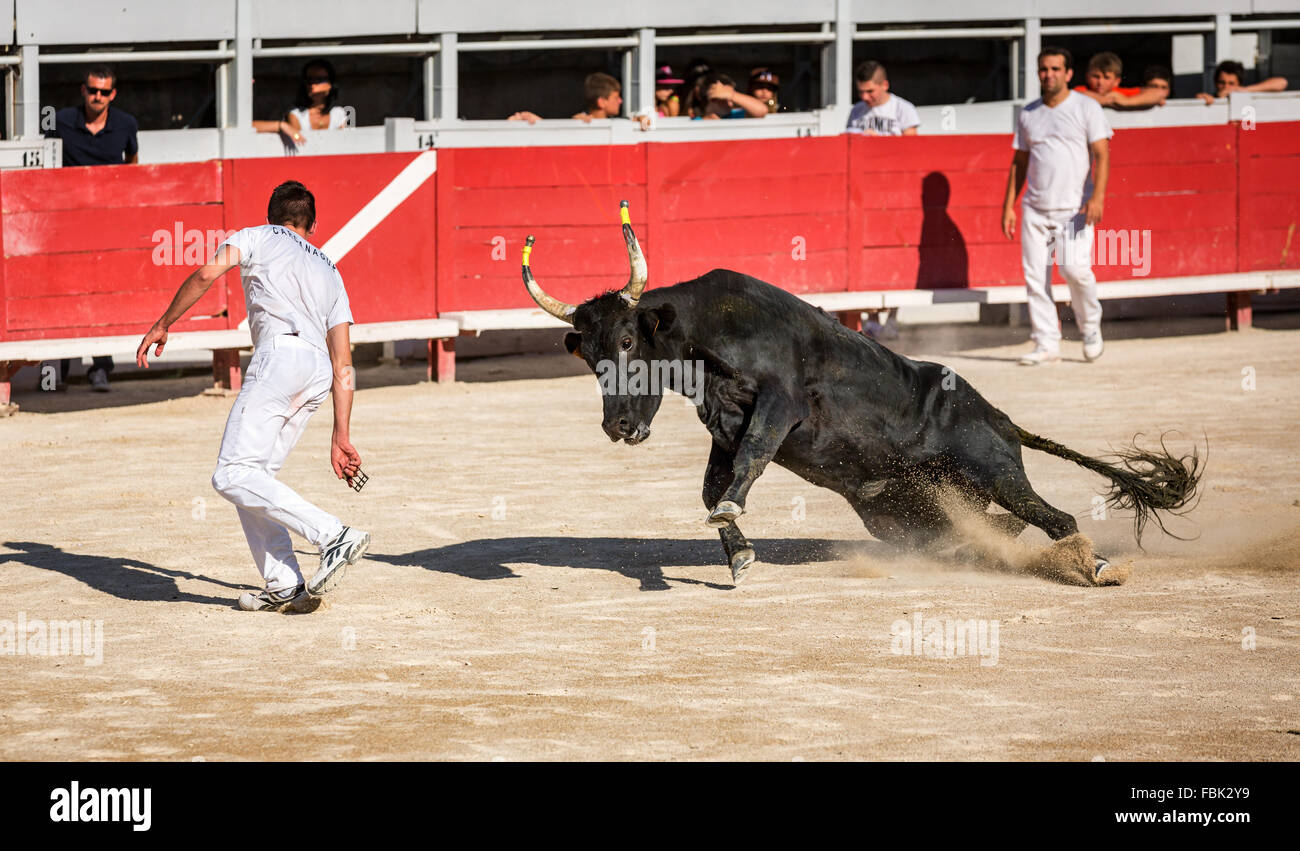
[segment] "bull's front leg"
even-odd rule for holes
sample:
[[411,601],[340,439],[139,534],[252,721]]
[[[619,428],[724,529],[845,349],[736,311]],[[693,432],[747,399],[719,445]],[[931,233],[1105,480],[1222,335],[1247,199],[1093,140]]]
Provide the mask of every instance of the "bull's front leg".
[[[734,454],[713,443],[704,478],[703,497],[706,508],[714,508],[733,481]],[[738,583],[748,569],[756,561],[756,555],[750,543],[739,529],[735,522],[731,521],[721,525],[718,529],[730,567],[734,583]]]
[[743,434],[738,441],[732,464],[732,478],[717,504],[713,506],[706,522],[713,527],[722,528],[742,514],[748,492],[802,416],[795,403],[782,388],[773,386],[760,387],[755,396],[753,411]]

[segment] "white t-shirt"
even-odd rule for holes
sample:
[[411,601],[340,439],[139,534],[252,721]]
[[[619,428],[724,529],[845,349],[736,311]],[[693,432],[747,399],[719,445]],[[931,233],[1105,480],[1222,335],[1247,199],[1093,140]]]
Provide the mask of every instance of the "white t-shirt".
[[[344,108],[336,105],[331,108],[328,114],[329,120],[328,127],[322,129],[339,129],[347,126],[347,114]],[[316,130],[312,127],[308,108],[291,110],[290,114],[297,118],[301,129],[301,133],[305,135]]]
[[871,107],[864,100],[856,103],[850,113],[846,128],[847,132],[865,133],[869,130],[881,135],[900,136],[904,130],[920,126],[920,120],[915,105],[897,95],[891,93],[888,99],[879,106]]
[[1055,107],[1047,107],[1040,98],[1026,105],[1019,115],[1013,146],[1016,150],[1029,152],[1024,204],[1039,210],[1078,210],[1092,194],[1090,144],[1113,135],[1099,103],[1090,97],[1070,90],[1067,98]]
[[327,354],[326,333],[330,328],[353,321],[346,291],[336,267],[321,251],[284,226],[270,224],[240,230],[224,241],[240,251],[241,280],[245,293],[249,326],[255,348],[270,343],[275,335],[293,333]]

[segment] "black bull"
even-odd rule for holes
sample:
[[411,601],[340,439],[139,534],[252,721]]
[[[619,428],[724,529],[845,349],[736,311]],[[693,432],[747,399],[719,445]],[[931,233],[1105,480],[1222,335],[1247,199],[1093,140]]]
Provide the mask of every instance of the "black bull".
[[[954,492],[968,507],[983,513],[994,502],[1012,515],[984,515],[990,524],[1014,535],[1031,523],[1056,541],[1079,531],[1074,517],[1046,503],[1028,482],[1020,453],[1024,446],[1074,461],[1110,480],[1109,504],[1135,512],[1136,537],[1155,510],[1176,511],[1193,501],[1199,479],[1197,455],[1176,458],[1165,451],[1121,450],[1113,463],[1083,455],[1021,428],[947,367],[900,356],[781,289],[737,272],[717,269],[693,280],[641,294],[646,273],[635,238],[624,224],[634,275],[624,291],[607,293],[575,307],[549,299],[532,280],[525,257],[524,278],[540,305],[574,324],[564,343],[599,374],[620,361],[703,363],[703,398],[696,411],[714,439],[702,485],[709,525],[717,527],[736,581],[755,560],[753,548],[736,524],[752,485],[770,461],[846,498],[873,537],[901,547],[925,547],[948,537],[953,520],[937,495]],[[662,399],[662,388],[651,387],[642,392],[604,392],[604,429],[613,440],[644,441]],[[671,389],[682,392],[680,369],[670,372]],[[1094,578],[1108,565],[1099,555]]]

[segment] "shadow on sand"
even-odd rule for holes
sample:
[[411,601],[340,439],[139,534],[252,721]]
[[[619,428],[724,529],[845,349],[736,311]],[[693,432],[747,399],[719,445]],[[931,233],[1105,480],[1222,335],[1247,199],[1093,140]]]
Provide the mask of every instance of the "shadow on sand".
[[220,587],[239,591],[246,590],[248,586],[233,584],[183,571],[171,570],[132,559],[69,553],[57,547],[39,543],[8,541],[2,546],[19,552],[0,552],[0,564],[14,562],[63,574],[77,580],[98,591],[129,601],[154,602],[158,601],[209,604],[228,608],[236,602],[231,596],[215,597],[182,592],[176,583],[177,578],[200,580]]
[[[525,563],[585,570],[603,570],[639,581],[641,591],[668,591],[671,582],[727,590],[733,588],[720,542],[713,539],[586,538],[554,537],[514,537],[475,540],[398,554],[369,553],[366,558],[400,566],[414,566],[477,580],[495,580],[521,577],[508,565]],[[761,563],[772,565],[793,565],[858,557],[886,557],[894,552],[884,544],[868,540],[770,539],[753,541]],[[718,583],[665,575],[667,567],[717,567]]]

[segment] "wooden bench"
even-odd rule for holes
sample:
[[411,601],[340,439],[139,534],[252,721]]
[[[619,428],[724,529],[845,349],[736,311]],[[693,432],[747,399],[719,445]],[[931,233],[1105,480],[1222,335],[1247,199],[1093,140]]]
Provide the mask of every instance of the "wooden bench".
[[[11,379],[23,366],[35,366],[43,361],[117,354],[135,351],[142,335],[89,337],[0,342],[0,416],[9,416],[18,409],[11,402]],[[456,322],[443,318],[356,324],[349,330],[352,344],[421,339],[428,340],[427,378],[441,383],[454,381],[454,339],[461,331]],[[246,328],[226,330],[171,333],[164,352],[212,351],[213,387],[207,392],[226,395],[239,391],[242,381],[239,352],[252,347],[251,336]]]

